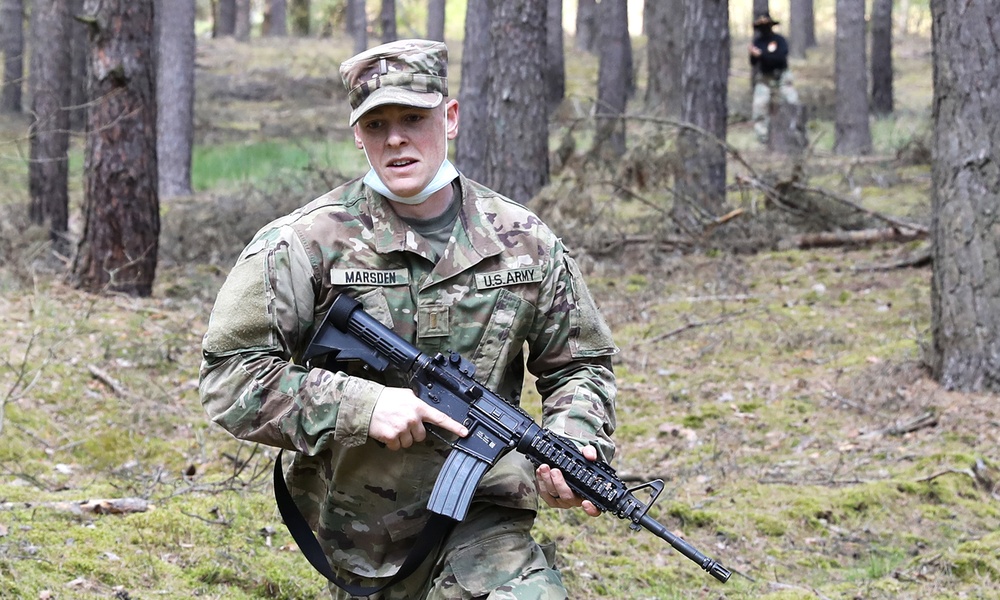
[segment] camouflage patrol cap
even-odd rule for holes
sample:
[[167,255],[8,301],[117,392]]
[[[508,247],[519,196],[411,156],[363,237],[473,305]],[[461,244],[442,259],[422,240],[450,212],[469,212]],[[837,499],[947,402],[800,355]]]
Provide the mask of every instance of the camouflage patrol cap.
[[398,104],[428,109],[437,107],[447,95],[447,68],[448,52],[445,43],[430,40],[411,39],[392,42],[375,47],[353,57],[341,64],[340,73],[348,92],[352,111],[349,124],[353,126],[362,115],[375,107],[390,104]]

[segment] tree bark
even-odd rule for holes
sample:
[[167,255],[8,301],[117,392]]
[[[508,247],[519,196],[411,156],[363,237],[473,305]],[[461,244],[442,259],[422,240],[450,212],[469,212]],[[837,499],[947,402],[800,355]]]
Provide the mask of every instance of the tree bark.
[[866,49],[865,0],[836,0],[835,78],[836,82],[835,127],[834,152],[841,155],[868,155],[872,149],[872,140],[870,131],[868,94],[858,90],[868,91]]
[[488,97],[490,82],[490,60],[491,52],[490,29],[490,8],[488,0],[468,0],[461,67],[461,87],[459,91],[459,99],[461,115],[459,134],[456,141],[456,166],[469,178],[483,183],[487,180],[486,168],[488,117]]
[[368,44],[367,31],[368,24],[366,4],[365,0],[349,0],[351,6],[349,13],[353,19],[352,35],[353,41],[353,51],[355,55],[364,52],[367,48]]
[[487,159],[487,186],[520,203],[527,203],[548,181],[548,118],[544,80],[546,53],[546,0],[489,0],[491,19],[491,78],[488,96]]
[[575,24],[575,46],[577,50],[589,52],[593,52],[598,35],[597,4],[596,0],[578,0]]
[[31,107],[29,185],[30,198],[29,215],[32,223],[45,226],[57,252],[65,255],[68,247],[68,159],[71,87],[70,6],[63,0],[35,0],[32,9],[32,26],[31,31],[33,51],[31,56],[30,75]]
[[995,15],[995,6],[990,0],[931,0],[934,69],[933,144],[935,159],[932,168],[932,203],[933,269],[931,293],[933,342],[929,353],[933,376],[947,388],[968,391],[1000,391],[1000,240],[997,236],[1000,170],[997,160],[1000,149],[1000,63],[996,59],[996,42],[1000,37],[1000,22]]
[[24,8],[22,0],[2,0],[0,7],[0,48],[4,55],[4,74],[0,96],[0,112],[7,113],[18,113],[22,112],[24,63]]
[[682,60],[684,44],[683,14],[684,10],[684,0],[647,0],[645,25],[647,34],[647,53],[648,81],[645,99],[646,110],[655,116],[668,117],[676,117],[680,115],[682,102]]
[[[246,41],[250,38],[251,32],[251,0],[236,0],[236,9],[234,33],[235,38],[240,41]],[[158,18],[163,17],[163,10],[158,10],[157,14]]]
[[263,35],[271,37],[282,37],[286,36],[288,32],[287,23],[287,0],[267,0],[267,7],[264,22],[263,31]]
[[383,44],[398,40],[398,35],[396,11],[396,7],[395,0],[382,0],[380,15],[380,19],[382,35],[381,39]]
[[236,24],[236,0],[216,0],[216,12],[214,16],[213,29],[213,37],[217,38],[234,35]]
[[428,39],[440,41],[444,42],[445,38],[444,34],[446,15],[446,4],[445,0],[428,0],[427,33]]
[[768,0],[753,0],[752,5],[752,9],[754,17],[755,16],[762,13],[769,13],[769,4]]
[[728,24],[728,0],[705,0],[686,3],[684,18],[685,37],[682,78],[683,100],[682,120],[697,129],[683,128],[678,137],[678,152],[681,163],[675,176],[674,200],[671,215],[677,225],[688,232],[699,231],[704,223],[725,212],[726,160],[725,140],[727,128],[727,86],[730,61],[730,34]]
[[81,132],[85,130],[87,115],[86,105],[88,100],[87,93],[87,59],[89,52],[86,24],[75,18],[83,14],[84,0],[71,0],[70,42],[71,46],[71,57],[70,128],[74,131]]
[[790,57],[800,59],[805,59],[807,55],[807,50],[810,46],[808,39],[808,32],[810,25],[807,21],[812,15],[812,0],[790,0],[789,35],[789,53]]
[[871,19],[871,112],[876,115],[887,115],[893,113],[893,72],[892,49],[893,44],[892,25],[892,8],[893,0],[874,0]]
[[159,176],[159,197],[164,198],[192,195],[191,176],[192,154],[194,131],[193,123],[195,92],[195,0],[169,0],[171,7],[158,15],[159,22],[157,96],[157,160]]
[[160,223],[157,187],[156,115],[153,0],[86,0],[85,9],[91,19],[89,35],[91,47],[89,67],[91,105],[88,112],[88,133],[85,151],[85,167],[84,230],[73,266],[73,282],[77,287],[96,293],[109,291],[141,296],[150,296],[155,275]]
[[630,39],[628,30],[627,9],[626,0],[602,0],[598,6],[599,38],[599,66],[596,111],[597,122],[594,145],[599,155],[608,160],[616,160],[625,154],[626,148],[624,115],[628,94],[631,69],[630,60]]
[[547,83],[547,96],[550,113],[554,113],[565,97],[565,69],[563,17],[562,0],[548,0],[547,13],[547,55],[545,79]]

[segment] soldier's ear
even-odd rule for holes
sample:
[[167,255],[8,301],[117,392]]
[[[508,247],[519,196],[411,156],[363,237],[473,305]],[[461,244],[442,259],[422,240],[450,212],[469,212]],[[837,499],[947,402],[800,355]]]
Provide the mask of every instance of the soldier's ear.
[[357,132],[357,127],[355,127],[354,130],[354,138],[355,144],[357,149],[363,149],[363,144],[361,139]]

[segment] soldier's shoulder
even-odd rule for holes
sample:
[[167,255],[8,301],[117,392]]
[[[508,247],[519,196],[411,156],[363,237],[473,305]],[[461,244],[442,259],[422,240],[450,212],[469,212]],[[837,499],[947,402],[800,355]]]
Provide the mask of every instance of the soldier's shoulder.
[[498,230],[529,230],[537,235],[549,237],[554,235],[551,230],[546,224],[532,209],[501,194],[475,181],[467,179],[469,187],[469,192],[474,195],[478,208]]
[[290,213],[269,223],[262,228],[259,233],[286,228],[298,229],[303,227],[308,228],[313,226],[316,221],[334,212],[348,214],[357,211],[357,205],[365,198],[362,184],[362,180],[358,178],[342,185],[314,199]]

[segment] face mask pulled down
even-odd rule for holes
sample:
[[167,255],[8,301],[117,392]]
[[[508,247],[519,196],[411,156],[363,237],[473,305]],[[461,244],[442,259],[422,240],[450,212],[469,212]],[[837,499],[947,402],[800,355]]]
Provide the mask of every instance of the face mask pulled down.
[[395,202],[410,205],[418,205],[424,202],[433,194],[451,183],[459,174],[453,164],[447,159],[448,146],[447,129],[445,129],[445,158],[435,175],[421,191],[411,196],[403,197],[392,192],[375,171],[368,156],[367,149],[363,148],[370,167],[363,180],[364,183],[383,196]]

